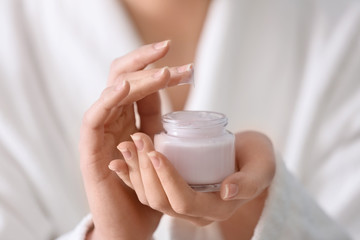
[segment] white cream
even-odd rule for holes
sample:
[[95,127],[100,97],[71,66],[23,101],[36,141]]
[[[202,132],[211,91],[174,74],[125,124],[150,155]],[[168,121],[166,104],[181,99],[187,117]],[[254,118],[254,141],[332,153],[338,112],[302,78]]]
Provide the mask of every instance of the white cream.
[[225,115],[215,112],[193,111],[181,111],[167,114],[163,116],[163,125],[165,132],[156,135],[154,139],[155,149],[165,155],[174,166],[182,177],[187,181],[192,188],[198,191],[215,191],[219,190],[222,180],[235,171],[235,164],[234,135],[225,129],[227,123],[227,119]]

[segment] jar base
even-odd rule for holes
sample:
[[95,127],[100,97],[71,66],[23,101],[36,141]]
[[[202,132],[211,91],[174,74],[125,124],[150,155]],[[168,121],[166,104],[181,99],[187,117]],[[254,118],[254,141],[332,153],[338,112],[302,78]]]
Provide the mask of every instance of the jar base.
[[194,184],[190,184],[190,187],[194,190],[198,192],[215,192],[220,191],[221,183],[216,183],[218,184],[204,184],[198,185]]

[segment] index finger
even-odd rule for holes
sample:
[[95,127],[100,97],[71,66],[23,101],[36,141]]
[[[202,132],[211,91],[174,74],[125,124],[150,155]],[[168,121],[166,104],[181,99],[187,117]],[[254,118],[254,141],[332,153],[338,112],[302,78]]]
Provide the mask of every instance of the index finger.
[[208,220],[216,220],[216,221],[225,219],[234,212],[237,206],[243,202],[241,201],[223,201],[218,192],[197,192],[191,189],[190,187],[166,158],[165,156],[158,152],[154,151],[147,154],[152,163],[163,188],[167,196],[172,209],[179,214],[188,216],[205,218]]
[[169,49],[170,39],[165,41],[159,42],[151,44],[145,45],[125,55],[114,60],[111,65],[110,72],[108,79],[108,85],[112,85],[118,75],[124,73],[138,71],[144,69],[148,65],[156,61],[165,56]]

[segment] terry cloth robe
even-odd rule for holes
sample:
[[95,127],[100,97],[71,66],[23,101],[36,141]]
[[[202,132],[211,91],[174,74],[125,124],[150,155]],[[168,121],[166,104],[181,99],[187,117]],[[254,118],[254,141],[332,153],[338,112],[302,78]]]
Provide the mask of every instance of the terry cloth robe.
[[[251,129],[263,132],[271,138],[278,154],[276,172],[263,212],[252,239],[360,239],[360,34],[360,7],[358,1],[344,0],[273,0],[212,0],[195,58],[195,85],[191,90],[186,109],[219,111],[227,115],[229,122],[228,129],[234,132]],[[64,0],[58,1],[36,0],[2,0],[0,5],[0,239],[66,239],[77,240],[84,239],[85,234],[92,224],[78,166],[78,140],[82,115],[98,97],[105,86],[111,60],[143,45],[128,16],[118,0]],[[222,239],[217,222],[201,229],[179,219],[164,216],[154,235],[154,239],[188,239],[201,240]],[[163,95],[164,110],[168,104],[165,92]]]

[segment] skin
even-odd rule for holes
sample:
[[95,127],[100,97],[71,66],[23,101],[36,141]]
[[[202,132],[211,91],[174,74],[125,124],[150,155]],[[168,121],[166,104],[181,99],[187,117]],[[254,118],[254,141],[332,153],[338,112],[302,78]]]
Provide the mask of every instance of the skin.
[[129,188],[107,167],[111,160],[121,158],[121,154],[116,148],[119,142],[129,139],[129,135],[137,131],[135,124],[134,109],[134,102],[136,102],[141,120],[141,126],[139,130],[151,136],[161,128],[160,121],[160,103],[158,90],[168,86],[176,85],[180,81],[190,79],[192,72],[183,67],[142,70],[149,64],[164,56],[169,48],[168,41],[161,43],[148,45],[134,51],[125,56],[115,60],[111,67],[107,88],[103,92],[100,97],[85,114],[82,122],[80,144],[80,163],[86,192],[95,227],[89,239],[145,239],[149,238],[156,228],[161,216],[160,213],[140,203],[134,191]]
[[[88,239],[150,239],[163,213],[188,220],[201,227],[215,221],[223,221],[222,227],[225,231],[224,236],[251,237],[262,209],[267,189],[275,172],[274,155],[271,143],[266,136],[255,132],[236,133],[236,160],[239,171],[224,180],[220,192],[214,193],[199,193],[192,190],[178,174],[166,158],[154,150],[152,139],[153,134],[161,130],[160,118],[161,118],[158,90],[191,79],[193,71],[190,65],[167,68],[143,70],[147,65],[164,56],[169,49],[169,41],[144,46],[113,62],[109,75],[108,86],[103,92],[100,97],[86,113],[83,120],[80,143],[81,167],[85,187],[94,223],[94,227],[88,235]],[[141,126],[138,130],[135,125],[134,103],[136,103],[140,117]],[[238,227],[242,220],[247,228],[242,230],[232,226],[232,220]],[[253,213],[251,218],[247,217],[239,220],[236,216],[247,216],[249,212]],[[130,134],[132,141],[128,141]]]
[[[87,239],[150,239],[163,213],[185,219],[201,227],[217,220],[225,239],[250,239],[261,214],[267,194],[267,189],[271,182],[275,172],[274,152],[270,140],[261,133],[253,132],[236,133],[236,160],[239,171],[224,180],[220,193],[198,193],[193,191],[176,172],[166,158],[155,151],[152,142],[153,135],[161,130],[160,98],[157,91],[165,87],[174,110],[181,110],[185,105],[189,91],[188,85],[177,86],[177,82],[191,79],[192,68],[185,64],[193,61],[208,6],[210,1],[169,0],[122,0],[127,9],[140,35],[145,43],[150,43],[165,39],[171,38],[171,50],[168,42],[158,43],[163,47],[157,50],[152,43],[115,60],[111,67],[107,86],[99,99],[87,112],[84,117],[80,142],[81,166],[86,191],[95,227],[87,234]],[[140,118],[140,130],[135,127],[134,104],[136,104]],[[142,70],[149,64],[156,68],[148,70]],[[163,68],[163,66],[176,66],[172,68]]]
[[[166,56],[154,63],[156,67],[167,66],[175,66],[182,65],[187,63],[194,62],[195,55],[200,36],[206,16],[210,0],[145,0],[122,0],[123,4],[126,8],[140,37],[145,44],[161,41],[165,39],[171,39],[171,48]],[[174,111],[183,109],[190,89],[188,85],[183,85],[165,89],[171,104]]]

